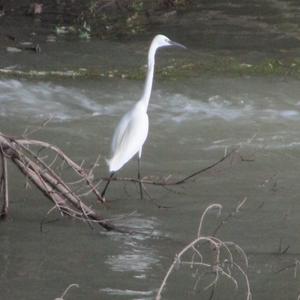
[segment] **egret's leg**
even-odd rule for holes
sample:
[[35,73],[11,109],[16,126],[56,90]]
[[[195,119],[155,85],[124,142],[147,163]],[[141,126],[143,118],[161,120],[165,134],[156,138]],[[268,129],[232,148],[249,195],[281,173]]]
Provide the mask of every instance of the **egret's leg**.
[[111,173],[103,190],[101,194],[101,197],[104,198],[106,191],[110,183],[112,178],[115,173],[116,172],[111,172]]
[[142,200],[143,198],[143,188],[141,180],[141,174],[140,170],[141,168],[141,150],[138,155],[138,178],[139,182],[140,196]]

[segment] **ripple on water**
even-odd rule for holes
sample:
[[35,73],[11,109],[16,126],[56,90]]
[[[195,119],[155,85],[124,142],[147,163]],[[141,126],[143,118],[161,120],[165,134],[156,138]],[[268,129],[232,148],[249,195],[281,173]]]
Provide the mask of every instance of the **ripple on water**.
[[157,100],[151,105],[150,109],[154,114],[157,113],[159,115],[158,122],[173,121],[177,123],[185,122],[191,120],[203,121],[213,119],[217,119],[229,122],[235,121],[242,122],[257,121],[264,122],[280,120],[289,120],[300,121],[300,114],[298,110],[297,104],[285,104],[289,107],[284,108],[271,102],[267,102],[259,101],[259,99],[253,99],[248,95],[232,95],[232,98],[226,98],[220,95],[209,96],[205,98],[193,99],[180,94],[165,94],[160,93],[156,94]]
[[2,80],[0,83],[0,116],[3,117],[28,118],[42,120],[49,118],[52,118],[58,121],[67,121],[82,118],[83,116],[108,115],[116,113],[120,110],[120,107],[112,104],[107,105],[99,103],[96,99],[92,99],[83,91],[75,87],[66,87],[46,82],[42,82],[34,83],[26,81],[10,80]]
[[[141,300],[142,299],[144,300],[149,299],[153,299],[154,291],[141,291],[125,289],[124,290],[120,289],[104,288],[105,289],[101,289],[101,291],[107,294],[114,296],[126,296],[131,297],[131,299]],[[136,298],[137,297],[139,298]]]
[[242,117],[244,115],[248,115],[252,108],[251,105],[234,105],[233,103],[219,95],[214,95],[206,99],[194,99],[188,98],[183,95],[176,94],[174,95],[168,95],[166,103],[167,107],[165,109],[169,111],[170,116],[167,116],[168,120],[171,117],[172,120],[176,122],[180,122],[196,118],[200,120],[217,118],[229,121],[235,120]]
[[[128,95],[119,89],[113,90],[105,90],[105,86],[93,89],[94,93],[91,97],[89,91],[83,90],[75,86],[67,87],[47,82],[36,82],[13,80],[0,80],[0,117],[28,118],[40,120],[51,118],[61,121],[66,121],[88,117],[106,115],[119,117],[135,103],[139,96],[138,94],[135,100],[127,101],[135,97],[130,94],[130,86]],[[240,121],[252,122],[254,121],[265,122],[281,120],[300,121],[299,102],[290,101],[275,103],[275,99],[256,99],[254,95],[241,93],[228,96],[203,94],[197,98],[191,98],[179,93],[166,93],[156,90],[152,96],[149,109],[152,123],[161,123],[169,121],[177,123],[192,121],[200,122],[206,120],[212,120],[219,119],[227,122]]]
[[134,272],[136,278],[144,278],[146,271],[150,270],[154,264],[158,263],[159,259],[153,249],[144,242],[150,238],[152,238],[160,234],[156,229],[158,222],[155,218],[147,219],[142,216],[137,215],[130,218],[124,219],[124,223],[118,225],[130,229],[131,232],[137,232],[128,236],[118,235],[112,237],[122,243],[121,252],[113,255],[108,256],[105,262],[110,268],[112,270],[118,272]]
[[[121,276],[130,276],[137,280],[146,280],[152,272],[154,265],[158,265],[160,262],[160,257],[150,241],[153,237],[162,235],[163,234],[156,229],[159,227],[159,220],[153,217],[147,218],[143,215],[136,213],[130,217],[120,219],[118,225],[130,229],[133,233],[129,235],[117,234],[110,235],[112,239],[116,240],[118,243],[118,247],[114,248],[114,253],[106,257],[105,263],[112,272],[125,273]],[[129,299],[153,299],[156,290],[142,290],[121,289],[118,285],[118,288],[107,287],[100,290],[102,292],[112,296],[126,296],[131,298]]]

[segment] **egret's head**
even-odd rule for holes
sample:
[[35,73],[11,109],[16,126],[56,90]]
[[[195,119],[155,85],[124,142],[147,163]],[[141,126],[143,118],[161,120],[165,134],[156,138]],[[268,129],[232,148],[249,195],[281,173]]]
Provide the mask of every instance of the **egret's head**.
[[165,47],[172,46],[178,47],[186,49],[187,48],[183,45],[179,43],[175,42],[171,40],[167,37],[161,34],[158,35],[157,34],[153,40],[152,44],[156,46],[155,47],[156,49],[161,47]]

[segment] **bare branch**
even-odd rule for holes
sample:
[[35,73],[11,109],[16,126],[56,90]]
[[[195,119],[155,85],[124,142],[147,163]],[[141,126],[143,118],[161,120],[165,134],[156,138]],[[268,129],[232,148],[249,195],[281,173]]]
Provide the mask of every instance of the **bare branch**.
[[3,199],[3,204],[1,209],[0,216],[1,218],[5,218],[7,216],[9,203],[8,188],[8,183],[7,164],[7,160],[3,151],[2,147],[0,148],[1,164],[1,169],[0,186],[0,190],[1,196]]
[[[202,227],[205,217],[210,210],[216,208],[221,211],[222,206],[219,204],[212,204],[206,208],[201,216],[198,229],[197,237],[187,245],[177,254],[176,254],[172,263],[165,275],[159,288],[155,299],[160,300],[163,291],[171,274],[176,270],[176,266],[181,265],[189,265],[192,267],[202,267],[210,269],[215,274],[214,279],[203,289],[215,288],[215,287],[221,276],[222,276],[232,281],[235,287],[238,288],[238,283],[237,279],[233,277],[231,270],[235,267],[245,280],[247,288],[247,294],[246,299],[251,300],[251,295],[250,284],[246,273],[242,267],[235,261],[235,258],[230,248],[233,247],[241,256],[244,259],[246,267],[248,266],[248,259],[243,249],[234,242],[224,242],[215,236],[205,236],[202,231]],[[199,249],[200,245],[209,244],[211,249],[211,254],[213,255],[213,259],[212,263],[205,262],[204,256]],[[191,261],[183,261],[182,259],[186,253],[191,251],[193,252]],[[197,276],[195,285],[194,286],[195,290],[200,280],[200,276]],[[196,257],[200,260],[195,260]]]
[[75,287],[79,288],[79,284],[70,284],[65,290],[62,295],[58,298],[53,299],[56,300],[64,300],[65,295],[66,295],[71,288]]
[[[87,183],[95,194],[100,202],[104,203],[105,202],[98,191],[92,183],[90,178],[92,174],[88,173],[66,155],[65,155],[63,151],[58,148],[57,147],[45,142],[34,140],[17,140],[16,142],[23,146],[24,144],[40,146],[53,150],[58,156],[79,175],[86,180]],[[27,152],[28,150],[31,155],[34,155],[28,148],[24,147],[23,149]]]
[[[202,174],[214,168],[226,160],[232,157],[232,155],[238,152],[239,148],[237,147],[228,152],[226,152],[224,156],[217,161],[210,165],[202,169],[196,171],[189,175],[188,175],[183,178],[179,180],[172,180],[172,177],[169,175],[163,178],[148,179],[144,177],[140,181],[138,178],[124,177],[114,177],[110,179],[113,181],[119,181],[130,182],[139,183],[158,186],[174,186],[181,185]],[[101,179],[106,181],[109,179],[106,177]]]
[[6,160],[10,159],[18,168],[46,197],[52,201],[57,209],[63,214],[78,218],[87,222],[91,227],[94,222],[96,222],[107,230],[125,231],[117,227],[107,220],[103,218],[100,214],[84,203],[79,195],[51,168],[51,164],[48,164],[33,151],[28,146],[34,146],[43,147],[54,152],[56,160],[58,157],[68,165],[79,178],[85,178],[82,184],[86,184],[98,201],[102,199],[96,188],[96,186],[92,181],[89,174],[78,165],[59,149],[54,146],[44,142],[33,140],[20,140],[4,135],[0,133],[0,156],[2,168],[2,173],[0,178],[1,190],[5,200],[2,211],[7,213],[8,202],[7,181],[7,171]]

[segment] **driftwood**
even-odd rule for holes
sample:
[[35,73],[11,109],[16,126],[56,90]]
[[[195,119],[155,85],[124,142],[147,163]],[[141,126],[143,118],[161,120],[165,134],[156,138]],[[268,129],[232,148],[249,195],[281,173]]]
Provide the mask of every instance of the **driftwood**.
[[[91,172],[86,171],[67,156],[58,148],[45,142],[35,140],[14,138],[0,133],[0,157],[1,165],[0,188],[0,196],[3,200],[2,208],[0,213],[2,218],[7,216],[9,204],[8,184],[7,161],[10,160],[24,175],[32,183],[52,202],[62,215],[68,215],[85,221],[91,224],[97,223],[107,230],[118,230],[120,229],[104,218],[95,210],[83,202],[82,198],[72,185],[67,183],[53,166],[60,161],[60,165],[63,163],[68,166],[68,171],[77,176],[77,181],[73,185],[78,185],[82,188],[83,184],[88,190],[84,194],[92,194],[99,202],[104,203],[104,200],[99,193],[92,179]],[[46,158],[41,158],[40,153],[46,149],[55,153],[55,159],[50,163],[46,163]],[[39,147],[38,152],[32,150],[32,147]]]

